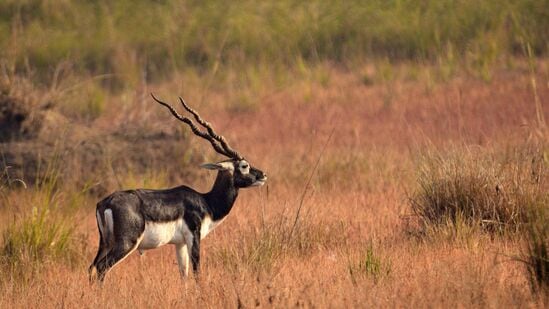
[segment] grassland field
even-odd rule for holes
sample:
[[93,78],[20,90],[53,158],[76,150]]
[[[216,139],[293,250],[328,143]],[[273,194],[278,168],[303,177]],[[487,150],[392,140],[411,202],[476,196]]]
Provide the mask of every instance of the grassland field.
[[[547,252],[549,237],[549,128],[549,63],[547,59],[547,4],[542,1],[394,1],[350,2],[313,1],[306,4],[291,1],[267,2],[238,1],[229,6],[220,2],[156,1],[5,1],[0,2],[0,129],[0,258],[0,308],[70,307],[335,307],[480,307],[497,308],[520,307],[546,308],[549,301],[549,271]],[[242,190],[228,219],[202,242],[202,270],[199,278],[180,279],[172,245],[130,256],[108,274],[104,285],[89,284],[87,269],[98,248],[95,203],[114,190],[137,188],[164,188],[185,184],[203,192],[209,189],[216,174],[199,168],[200,163],[220,160],[208,143],[194,136],[151,99],[150,92],[174,104],[181,95],[253,164],[270,175],[264,187]],[[21,113],[22,121],[7,126],[9,107]]]

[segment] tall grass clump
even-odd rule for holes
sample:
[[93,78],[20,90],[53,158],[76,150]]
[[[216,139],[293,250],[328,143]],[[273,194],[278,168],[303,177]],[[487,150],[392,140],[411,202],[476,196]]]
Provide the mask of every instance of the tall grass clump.
[[56,169],[48,167],[46,172],[36,183],[34,187],[11,192],[4,197],[5,205],[10,212],[14,214],[13,221],[3,229],[0,248],[0,268],[2,272],[1,280],[29,280],[35,272],[40,270],[46,263],[62,261],[70,266],[79,262],[80,250],[75,239],[75,222],[73,218],[82,199],[78,197],[84,192],[77,192],[67,195],[62,192],[58,184],[59,174]]
[[527,268],[531,286],[534,291],[549,296],[549,195],[546,194],[545,198],[540,205],[533,205],[530,215],[530,224],[528,225],[526,237],[526,248],[525,252],[520,260],[525,263]]
[[417,189],[411,194],[410,201],[414,213],[419,217],[423,227],[430,231],[441,227],[464,228],[479,228],[484,231],[500,233],[522,231],[528,221],[528,214],[533,205],[546,205],[548,177],[547,172],[548,162],[544,158],[545,148],[526,147],[522,149],[516,149],[500,153],[493,153],[481,148],[458,148],[445,152],[431,152],[421,156],[417,176]]
[[331,249],[344,245],[346,241],[345,227],[342,222],[329,223],[323,222],[314,222],[302,219],[295,227],[292,218],[280,215],[271,221],[262,223],[260,227],[243,233],[242,237],[237,237],[240,243],[236,245],[232,244],[215,252],[216,259],[233,271],[247,269],[257,273],[268,272],[277,266],[277,261],[287,257],[307,257],[318,250]]

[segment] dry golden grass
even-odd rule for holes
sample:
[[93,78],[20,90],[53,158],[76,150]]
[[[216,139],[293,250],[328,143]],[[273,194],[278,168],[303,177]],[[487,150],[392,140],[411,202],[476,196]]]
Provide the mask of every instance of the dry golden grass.
[[[269,173],[269,184],[261,188],[242,191],[234,209],[225,223],[204,240],[202,271],[199,280],[180,280],[172,247],[168,246],[140,255],[134,254],[110,272],[103,286],[88,285],[86,269],[96,251],[97,237],[94,212],[95,197],[88,197],[75,217],[76,237],[86,239],[81,263],[73,268],[55,260],[44,262],[32,277],[22,283],[3,274],[0,283],[0,308],[55,307],[278,307],[545,307],[548,297],[531,292],[526,266],[513,260],[525,248],[521,235],[493,236],[475,230],[453,237],[425,238],[418,234],[418,226],[407,198],[415,185],[414,157],[426,147],[439,149],[459,145],[497,150],[523,145],[523,140],[541,138],[535,122],[535,112],[528,76],[521,72],[503,73],[489,83],[471,79],[457,79],[447,83],[428,87],[422,82],[393,82],[389,85],[364,85],[360,76],[331,68],[327,85],[315,81],[264,94],[258,107],[237,112],[224,105],[223,92],[213,92],[199,109],[254,164]],[[176,125],[141,96],[129,111],[130,121],[164,122],[154,126],[166,128]],[[121,123],[117,105],[109,103],[104,114],[91,124],[104,135]],[[149,184],[153,186],[165,184],[177,170],[164,170],[157,173],[149,172],[142,182],[135,173],[125,179],[125,185]],[[182,181],[202,191],[207,190],[214,176],[200,171],[198,180],[186,175]],[[177,81],[147,88],[169,99],[182,92]],[[538,94],[544,103],[549,96],[547,74],[540,74]],[[304,189],[305,197],[296,230],[289,236]],[[201,140],[189,143],[198,152],[212,152]],[[7,223],[12,217],[11,209],[0,208],[0,220]],[[317,159],[325,151],[309,186],[305,187]],[[324,150],[324,144],[333,129],[335,135]],[[543,103],[544,115],[549,118],[549,106]],[[17,194],[33,194],[31,188]]]

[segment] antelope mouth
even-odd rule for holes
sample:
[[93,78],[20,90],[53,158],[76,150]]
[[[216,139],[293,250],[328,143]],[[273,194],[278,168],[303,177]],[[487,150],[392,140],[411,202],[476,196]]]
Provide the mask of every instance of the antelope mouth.
[[260,186],[264,185],[267,179],[267,177],[263,177],[263,178],[257,180],[251,185],[254,186]]

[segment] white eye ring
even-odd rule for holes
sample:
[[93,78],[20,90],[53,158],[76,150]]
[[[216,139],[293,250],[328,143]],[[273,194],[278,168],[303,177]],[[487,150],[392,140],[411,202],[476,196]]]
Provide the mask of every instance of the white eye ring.
[[239,165],[239,169],[242,174],[248,174],[250,169],[250,167],[249,163],[245,161],[241,161]]

